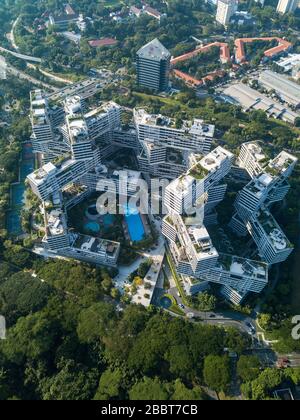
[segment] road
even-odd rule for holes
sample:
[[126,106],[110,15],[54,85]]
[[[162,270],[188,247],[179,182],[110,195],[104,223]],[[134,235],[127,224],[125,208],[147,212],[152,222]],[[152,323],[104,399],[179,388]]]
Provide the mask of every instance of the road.
[[165,264],[164,269],[170,283],[170,288],[168,291],[176,300],[178,304],[184,306],[183,310],[185,314],[192,313],[194,314],[194,319],[200,319],[205,323],[211,325],[216,325],[226,327],[234,327],[238,329],[244,333],[250,334],[250,329],[247,324],[252,324],[254,333],[250,335],[254,338],[256,337],[256,333],[255,320],[250,317],[237,312],[232,311],[214,312],[204,312],[198,311],[183,304],[182,298],[179,296],[175,281],[173,277],[170,269],[168,265],[169,264]]
[[18,16],[16,20],[13,23],[12,28],[10,33],[10,37],[11,43],[13,47],[17,52],[19,49],[15,41],[14,31],[20,19],[20,16]]
[[58,89],[49,84],[48,84],[37,79],[29,75],[10,65],[7,65],[6,72],[7,70],[7,74],[10,74],[16,77],[21,79],[26,80],[34,85],[45,88],[47,90],[56,92]]

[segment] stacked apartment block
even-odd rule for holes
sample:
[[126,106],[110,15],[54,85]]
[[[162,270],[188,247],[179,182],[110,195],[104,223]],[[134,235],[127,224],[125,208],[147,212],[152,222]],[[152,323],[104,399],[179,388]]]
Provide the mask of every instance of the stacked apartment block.
[[238,165],[246,171],[251,178],[250,182],[239,192],[235,202],[235,207],[236,213],[230,222],[230,226],[238,235],[243,236],[250,234],[257,246],[259,255],[263,261],[270,265],[282,262],[286,260],[293,250],[293,246],[290,242],[273,216],[270,210],[274,203],[280,202],[284,199],[290,188],[288,180],[297,163],[297,158],[284,151],[278,154],[274,159],[270,159],[267,152],[260,142],[242,144],[241,150],[238,160]]
[[189,166],[189,159],[190,155],[195,153],[206,154],[210,152],[216,126],[205,124],[202,120],[196,119],[192,121],[180,121],[161,115],[149,114],[145,109],[134,109],[134,120],[141,151],[138,157],[140,168],[142,172],[151,176],[164,178],[173,179],[179,176],[187,170]]
[[223,148],[218,147],[191,166],[187,173],[174,181],[167,187],[165,197],[165,205],[170,213],[164,218],[162,231],[168,242],[169,247],[177,272],[181,276],[187,293],[193,294],[203,290],[212,283],[221,285],[224,296],[234,303],[239,304],[249,292],[260,293],[268,282],[268,272],[266,264],[229,255],[219,254],[212,241],[206,227],[206,216],[223,200],[226,190],[226,186],[223,182],[224,177],[229,173],[235,156]]

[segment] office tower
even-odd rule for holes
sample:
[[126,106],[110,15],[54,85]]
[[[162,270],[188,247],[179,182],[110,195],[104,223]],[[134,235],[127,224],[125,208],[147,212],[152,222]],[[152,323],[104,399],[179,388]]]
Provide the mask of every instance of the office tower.
[[180,121],[161,115],[157,115],[149,114],[145,109],[134,109],[134,118],[137,134],[141,149],[138,159],[141,171],[157,177],[165,177],[170,179],[174,179],[189,169],[189,160],[191,154],[199,153],[203,155],[209,153],[214,136],[215,126],[206,124],[202,120],[196,119],[192,121]]
[[295,11],[298,7],[299,1],[297,0],[279,0],[277,8],[277,12],[281,14],[292,13],[296,12]]
[[160,43],[159,39],[155,39],[141,48],[137,53],[136,61],[137,69],[137,82],[139,86],[148,88],[158,92],[160,92],[168,90],[169,82],[169,76],[171,53]]
[[237,0],[218,0],[216,17],[216,21],[222,25],[226,27],[227,27],[230,22],[231,17],[232,17],[237,10],[238,3]]

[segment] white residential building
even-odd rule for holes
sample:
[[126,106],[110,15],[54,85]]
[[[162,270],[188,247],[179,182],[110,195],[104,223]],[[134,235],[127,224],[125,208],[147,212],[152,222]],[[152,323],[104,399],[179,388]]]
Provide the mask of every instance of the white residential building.
[[285,261],[293,250],[293,246],[286,237],[270,212],[269,209],[274,203],[282,201],[288,192],[290,187],[287,180],[292,173],[297,163],[297,158],[287,152],[283,151],[273,159],[269,159],[258,142],[254,143],[247,143],[242,146],[238,161],[239,166],[247,171],[252,179],[239,193],[236,199],[235,204],[236,213],[233,217],[230,223],[230,227],[239,235],[244,236],[249,233],[258,247],[258,251],[261,258],[270,265]]
[[296,9],[297,9],[299,4],[299,0],[279,0],[277,7],[277,12],[281,14],[292,13],[294,13]]
[[[234,304],[240,304],[249,292],[260,293],[268,282],[268,268],[267,264],[238,257],[218,253],[205,226],[205,210],[208,206],[210,210],[223,199],[227,186],[219,183],[229,173],[233,159],[233,155],[224,149],[219,147],[198,162],[184,175],[174,181],[167,187],[164,200],[169,213],[163,220],[162,231],[168,242],[170,251],[177,271],[182,278],[184,288],[188,294],[194,294],[207,289],[207,287],[211,282],[222,286],[221,292]],[[192,207],[197,210],[194,217],[187,214]]]
[[173,179],[179,176],[189,168],[189,155],[192,153],[198,153],[205,154],[209,153],[214,136],[215,126],[206,124],[202,120],[196,119],[193,121],[175,121],[174,119],[159,115],[149,114],[145,109],[134,109],[134,120],[138,138],[141,148],[141,152],[138,159],[142,172],[148,173],[154,176]]

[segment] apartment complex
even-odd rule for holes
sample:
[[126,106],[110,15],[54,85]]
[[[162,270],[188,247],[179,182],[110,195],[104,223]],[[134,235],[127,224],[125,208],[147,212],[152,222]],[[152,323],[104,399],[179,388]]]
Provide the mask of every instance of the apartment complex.
[[[34,150],[43,156],[47,153],[52,151],[53,143],[55,139],[54,132],[59,136],[60,141],[55,143],[55,153],[53,158],[27,177],[29,183],[33,191],[42,202],[45,227],[45,235],[41,244],[49,256],[62,256],[81,260],[97,264],[116,266],[120,250],[120,244],[86,235],[81,235],[68,228],[68,210],[85,199],[94,191],[105,191],[98,188],[99,182],[104,179],[111,180],[116,187],[117,194],[122,194],[118,181],[119,175],[118,171],[104,171],[103,162],[119,147],[123,147],[124,143],[135,151],[138,147],[137,138],[133,129],[123,131],[121,124],[121,108],[113,102],[108,102],[91,110],[87,110],[85,102],[81,96],[66,97],[63,103],[63,117],[61,122],[54,122],[49,111],[47,99],[38,91],[31,94],[32,106],[31,117],[34,141],[44,146]],[[127,177],[126,192],[132,193],[141,174],[130,171],[125,171]],[[48,158],[53,157],[49,153]]]
[[168,90],[169,84],[169,76],[171,55],[169,51],[162,45],[158,39],[155,39],[142,47],[137,53],[136,59],[137,73],[137,82],[139,86],[148,88],[156,92],[162,92]]
[[221,285],[221,291],[225,297],[235,304],[239,304],[249,292],[260,293],[268,282],[268,272],[266,264],[237,257],[218,253],[207,230],[207,217],[223,199],[226,191],[226,186],[223,182],[224,177],[230,172],[234,158],[233,154],[221,147],[218,147],[206,156],[203,157],[193,164],[186,174],[175,180],[167,187],[164,200],[169,213],[163,221],[162,231],[168,242],[170,251],[177,271],[181,277],[187,294],[194,294],[205,289],[211,283]]
[[251,180],[239,193],[236,199],[235,204],[236,213],[233,217],[230,223],[231,228],[240,236],[244,236],[248,233],[250,234],[257,246],[259,254],[263,261],[270,265],[285,261],[293,250],[293,246],[288,239],[270,212],[270,208],[274,203],[282,201],[288,192],[290,187],[287,180],[291,174],[297,162],[297,158],[286,152],[282,151],[275,159],[271,159],[265,152],[261,144],[257,143],[248,143],[243,145],[241,151],[238,161],[239,166],[245,169],[251,178]]
[[192,121],[177,121],[173,119],[162,115],[150,114],[144,109],[134,109],[134,121],[136,128],[138,140],[141,147],[141,151],[138,157],[140,168],[142,172],[158,177],[164,177],[173,179],[185,172],[189,166],[189,157],[191,153],[198,153],[207,154],[210,150],[214,136],[215,126],[206,124],[202,120],[196,119]]
[[292,13],[298,8],[299,2],[298,0],[279,0],[277,7],[277,12],[281,14]]
[[222,25],[226,27],[227,27],[230,22],[231,17],[236,13],[238,5],[238,1],[236,0],[218,0],[217,6],[216,21]]

